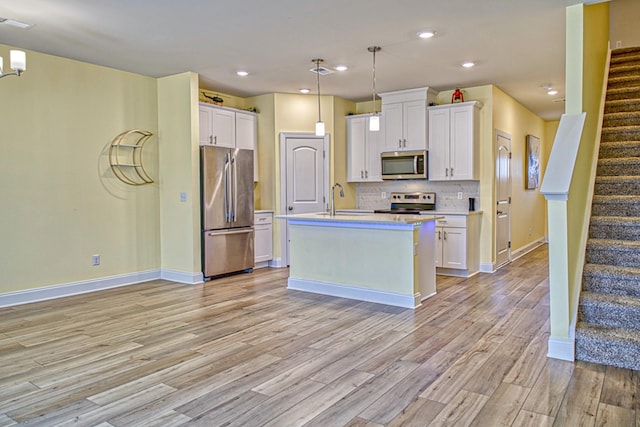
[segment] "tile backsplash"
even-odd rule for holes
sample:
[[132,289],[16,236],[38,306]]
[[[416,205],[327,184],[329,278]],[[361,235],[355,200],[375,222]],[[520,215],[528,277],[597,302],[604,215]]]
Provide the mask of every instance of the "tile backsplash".
[[[472,197],[476,199],[476,209],[478,209],[479,203],[479,181],[437,182],[432,182],[425,180],[394,180],[377,183],[357,183],[357,209],[388,209],[390,205],[390,192],[436,192],[436,209],[443,210],[466,211],[469,204],[468,199]],[[462,199],[458,199],[458,192],[462,192]],[[382,193],[386,193],[386,197],[382,198]]]

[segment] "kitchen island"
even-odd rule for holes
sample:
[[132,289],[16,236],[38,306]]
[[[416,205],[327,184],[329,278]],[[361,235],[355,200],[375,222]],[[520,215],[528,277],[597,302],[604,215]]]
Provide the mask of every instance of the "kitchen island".
[[442,217],[434,215],[346,214],[309,213],[276,217],[288,221],[290,242],[290,275],[287,288],[317,293],[410,308],[421,306],[421,301],[436,293],[435,274],[435,220]]

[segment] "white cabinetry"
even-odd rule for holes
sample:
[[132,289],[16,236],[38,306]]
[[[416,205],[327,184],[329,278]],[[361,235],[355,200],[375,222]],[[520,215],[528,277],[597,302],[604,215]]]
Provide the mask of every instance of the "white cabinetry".
[[255,268],[259,268],[268,266],[268,262],[273,259],[272,242],[272,226],[273,212],[256,212],[254,215],[254,220],[255,238],[254,242],[255,252]]
[[436,92],[426,87],[422,88],[393,92],[381,93],[384,137],[382,147],[386,151],[423,150],[427,149],[427,105],[435,100]]
[[233,148],[247,149],[254,150],[254,181],[258,180],[257,135],[257,116],[255,113],[212,105],[207,103],[200,103],[199,108],[199,144]]
[[382,131],[369,131],[369,124],[371,115],[355,115],[346,117],[347,123],[347,181],[352,182],[382,181],[380,170],[380,157],[379,140],[381,139]]
[[452,214],[444,215],[444,218],[436,221],[436,264],[438,274],[442,274],[467,277],[476,273],[479,269],[480,212],[467,215],[463,214],[456,215]]
[[256,145],[257,126],[256,125],[257,121],[254,113],[237,110],[229,108],[216,106],[205,103],[200,103],[199,110],[199,119],[200,123],[199,128],[200,135],[199,136],[200,145],[210,145],[233,148],[254,149]]
[[254,154],[254,182],[258,182],[258,157],[257,134],[257,117],[255,113],[237,111],[235,121],[236,148],[247,149],[253,150]]
[[463,103],[434,106],[429,108],[429,181],[468,180],[479,180],[479,112],[481,105],[477,100]]

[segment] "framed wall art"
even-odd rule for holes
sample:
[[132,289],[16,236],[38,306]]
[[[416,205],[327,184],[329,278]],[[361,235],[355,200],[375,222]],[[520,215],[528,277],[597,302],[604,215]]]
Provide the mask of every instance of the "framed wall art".
[[527,135],[526,138],[526,184],[525,189],[533,189],[538,188],[539,184],[540,162],[540,139],[532,135]]

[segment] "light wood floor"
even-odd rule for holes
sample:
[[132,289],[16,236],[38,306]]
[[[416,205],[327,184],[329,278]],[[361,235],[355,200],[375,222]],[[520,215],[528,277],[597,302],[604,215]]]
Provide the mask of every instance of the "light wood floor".
[[159,281],[46,302],[0,309],[0,426],[22,423],[26,425],[173,426],[177,425],[282,426],[425,426],[429,425],[526,426],[640,426],[640,373],[590,364],[565,362],[546,358],[549,323],[546,247],[542,247],[491,275],[482,273],[468,280],[438,276],[438,293],[416,311],[286,290],[287,269],[265,269],[196,286]]

